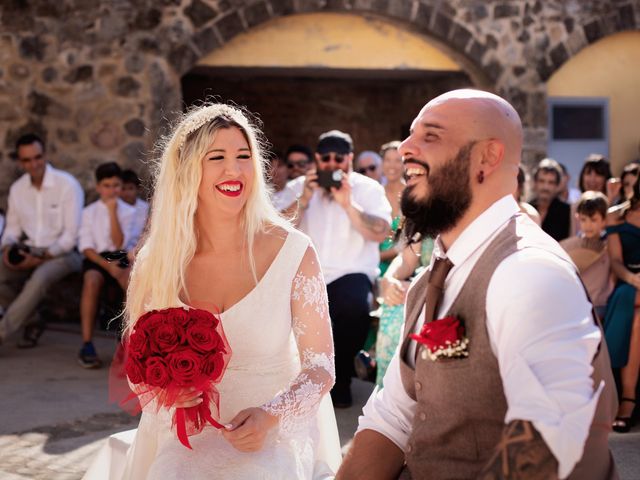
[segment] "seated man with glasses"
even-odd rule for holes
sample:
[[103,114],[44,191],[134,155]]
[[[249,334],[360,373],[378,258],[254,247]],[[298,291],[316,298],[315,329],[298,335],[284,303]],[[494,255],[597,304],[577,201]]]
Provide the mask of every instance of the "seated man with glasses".
[[317,250],[327,288],[335,348],[336,382],[331,393],[335,408],[349,407],[352,402],[350,384],[354,372],[353,361],[356,354],[363,346],[369,327],[369,296],[371,292],[373,279],[377,276],[380,256],[378,246],[390,233],[391,209],[383,188],[379,183],[352,170],[353,144],[349,134],[335,130],[320,135],[315,155],[316,163],[305,175],[289,182],[287,186],[297,200],[285,211],[293,216],[301,231],[310,236]]
[[373,151],[363,151],[358,156],[355,163],[354,170],[359,173],[368,177],[380,183],[383,183],[382,164],[382,159],[380,155]]
[[313,153],[310,148],[304,145],[292,145],[286,150],[285,161],[288,171],[288,179],[294,179],[306,174],[313,162]]

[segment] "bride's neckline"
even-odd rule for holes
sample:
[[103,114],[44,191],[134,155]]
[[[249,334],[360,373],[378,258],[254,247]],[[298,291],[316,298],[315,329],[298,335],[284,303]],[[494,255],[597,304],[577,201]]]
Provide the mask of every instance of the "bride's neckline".
[[[222,317],[227,315],[239,305],[244,302],[249,298],[257,291],[274,269],[276,264],[279,262],[284,253],[288,243],[292,237],[291,232],[287,232],[286,238],[275,257],[262,276],[250,291],[249,291],[235,303],[222,312],[218,309],[216,305],[205,300],[193,300],[187,305],[192,308],[202,308]],[[213,308],[205,308],[196,306],[196,304],[213,306]]]

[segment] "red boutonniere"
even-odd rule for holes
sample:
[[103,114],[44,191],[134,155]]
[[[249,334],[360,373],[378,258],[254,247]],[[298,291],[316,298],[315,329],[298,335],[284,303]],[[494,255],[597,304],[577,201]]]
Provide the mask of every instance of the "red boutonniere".
[[411,334],[409,337],[426,346],[426,350],[429,357],[432,361],[436,361],[439,357],[454,358],[468,357],[468,352],[467,348],[469,340],[465,335],[465,330],[459,318],[452,316],[443,318],[424,324],[419,334]]

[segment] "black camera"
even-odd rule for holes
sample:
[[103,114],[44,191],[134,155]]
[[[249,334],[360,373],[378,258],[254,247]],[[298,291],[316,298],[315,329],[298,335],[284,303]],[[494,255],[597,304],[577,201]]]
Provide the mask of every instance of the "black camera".
[[130,265],[129,259],[126,251],[120,250],[122,251],[108,252],[102,252],[101,256],[110,262],[117,262],[118,267],[124,269],[129,267]]
[[35,257],[42,258],[45,256],[46,249],[42,248],[33,247],[23,244],[13,244],[10,248],[8,254],[8,260],[11,265],[17,265],[21,263],[25,258],[25,254],[29,254]]
[[29,253],[29,247],[22,245],[15,244],[10,247],[8,254],[8,262],[12,265],[17,265],[21,263],[25,258],[24,253]]
[[342,170],[339,169],[335,170],[319,170],[317,173],[318,177],[317,181],[319,185],[327,190],[329,190],[333,187],[338,189],[341,188],[343,175],[344,173]]

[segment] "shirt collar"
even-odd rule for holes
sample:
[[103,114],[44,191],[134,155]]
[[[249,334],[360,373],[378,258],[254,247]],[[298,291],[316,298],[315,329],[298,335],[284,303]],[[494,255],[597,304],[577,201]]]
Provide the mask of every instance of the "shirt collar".
[[433,254],[433,258],[440,257],[446,257],[456,266],[461,265],[496,232],[519,211],[518,205],[512,195],[507,195],[494,203],[471,223],[460,235],[454,242],[446,253],[439,235],[436,239]]
[[45,167],[45,172],[43,178],[42,187],[45,188],[50,188],[55,186],[55,184],[53,174],[53,166],[52,168],[48,162]]

